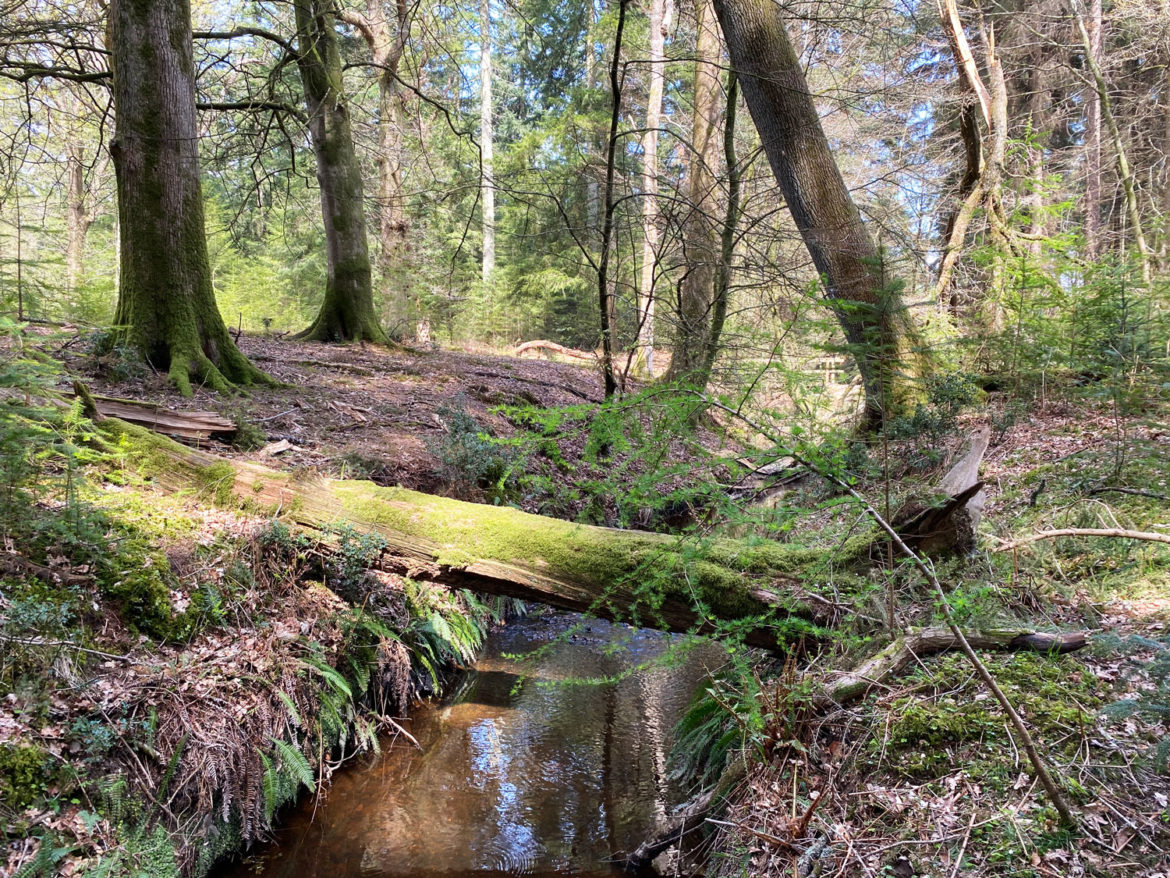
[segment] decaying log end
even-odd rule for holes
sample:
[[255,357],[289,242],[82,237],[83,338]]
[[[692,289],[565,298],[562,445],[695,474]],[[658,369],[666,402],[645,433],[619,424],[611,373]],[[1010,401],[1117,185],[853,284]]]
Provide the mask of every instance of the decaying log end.
[[1054,634],[1034,633],[1021,633],[1010,642],[1008,649],[1025,649],[1038,652],[1063,654],[1073,652],[1081,649],[1088,645],[1088,637],[1085,633]]

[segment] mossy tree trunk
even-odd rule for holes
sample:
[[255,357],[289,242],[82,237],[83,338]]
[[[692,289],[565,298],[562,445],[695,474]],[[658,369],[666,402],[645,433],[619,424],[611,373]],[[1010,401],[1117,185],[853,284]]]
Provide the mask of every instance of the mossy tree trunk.
[[[469,503],[361,481],[327,479],[310,473],[286,473],[243,461],[230,461],[185,446],[125,422],[107,418],[101,429],[118,442],[130,465],[168,491],[192,491],[210,501],[274,512],[287,522],[323,532],[342,524],[383,539],[385,546],[378,566],[409,576],[490,594],[510,596],[650,627],[676,631],[712,631],[719,620],[734,623],[750,644],[775,649],[783,634],[798,635],[809,626],[794,620],[826,621],[839,611],[835,598],[816,595],[818,581],[831,593],[850,577],[843,570],[850,560],[865,564],[868,541],[856,537],[837,551],[724,539],[697,544],[693,539],[584,525],[520,512],[512,508]],[[824,564],[831,555],[836,563],[832,576]]]
[[367,43],[378,81],[377,163],[378,173],[377,201],[379,210],[379,241],[378,266],[391,323],[405,330],[409,323],[411,298],[407,281],[409,252],[407,247],[410,219],[406,214],[403,190],[403,145],[400,115],[403,102],[396,73],[409,39],[411,9],[405,0],[396,0],[394,18],[388,15],[385,0],[366,0],[364,13],[353,9],[339,8],[336,13],[340,19],[356,28]]
[[192,44],[189,0],[111,0],[108,13],[108,44],[111,54],[116,135],[110,146],[117,179],[120,252],[119,297],[114,319],[120,335],[154,367],[166,372],[184,395],[191,395],[193,380],[225,393],[237,384],[270,383],[270,379],[250,364],[232,341],[215,302],[204,225],[204,210],[199,171]]
[[368,251],[361,170],[354,150],[349,111],[344,92],[342,66],[331,3],[326,0],[294,0],[297,31],[297,58],[307,105],[326,241],[328,273],[324,300],[313,324],[298,337],[325,342],[369,341],[383,344],[389,342],[376,316],[373,301],[371,264]]
[[872,241],[835,162],[800,61],[786,30],[781,6],[769,0],[713,0],[730,57],[774,175],[808,251],[824,283],[827,304],[837,318],[863,379],[867,426],[878,427],[886,416],[918,394],[914,381],[922,367],[921,355],[914,351],[912,325],[895,285],[885,283],[879,252]]

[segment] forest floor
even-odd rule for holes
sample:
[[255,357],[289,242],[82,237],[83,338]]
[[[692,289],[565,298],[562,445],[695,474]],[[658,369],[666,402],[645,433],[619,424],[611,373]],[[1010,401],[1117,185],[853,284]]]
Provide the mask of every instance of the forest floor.
[[[1091,632],[1091,648],[1060,658],[1021,654],[988,658],[1083,817],[1079,833],[1061,829],[992,699],[959,655],[931,657],[849,709],[764,726],[772,759],[752,765],[728,806],[707,867],[710,874],[771,875],[1095,875],[1170,876],[1170,779],[1165,770],[1170,723],[1170,550],[1138,541],[1071,538],[995,553],[999,541],[1051,527],[1120,527],[1165,533],[1170,523],[1170,432],[1161,405],[1122,416],[1100,399],[1073,396],[1009,412],[995,401],[937,435],[858,453],[861,490],[879,498],[890,475],[896,500],[925,490],[977,422],[995,427],[983,469],[988,495],[980,556],[938,566],[962,623]],[[268,520],[153,492],[148,486],[100,464],[83,493],[88,527],[119,548],[119,562],[51,553],[23,570],[26,591],[0,589],[6,615],[0,673],[8,694],[0,705],[0,773],[8,838],[6,875],[40,862],[44,874],[85,874],[100,864],[148,874],[198,871],[210,857],[258,834],[299,785],[322,789],[344,754],[375,746],[409,698],[440,686],[441,673],[422,665],[465,661],[499,608],[364,570],[369,548],[356,534],[339,534],[343,551],[330,553]],[[633,430],[598,419],[599,377],[583,366],[479,353],[341,347],[244,336],[243,351],[284,385],[228,400],[204,391],[184,400],[159,376],[78,353],[80,342],[52,349],[94,392],[186,409],[215,409],[242,424],[237,444],[208,443],[217,454],[490,502],[592,523],[671,530],[711,523],[722,511],[734,458],[748,448],[710,423],[684,439],[650,416]],[[875,589],[842,627],[842,641],[786,683],[796,700],[830,667],[847,667],[886,642],[864,619],[883,617],[886,588],[895,588],[900,626],[938,623],[932,598],[903,571],[873,571]],[[858,522],[816,479],[797,478],[736,533],[830,544]],[[814,790],[822,794],[805,838],[791,835]],[[471,619],[463,637],[441,645],[433,634]],[[60,515],[61,503],[38,499],[38,514]],[[750,752],[762,729],[744,727],[741,743]]]

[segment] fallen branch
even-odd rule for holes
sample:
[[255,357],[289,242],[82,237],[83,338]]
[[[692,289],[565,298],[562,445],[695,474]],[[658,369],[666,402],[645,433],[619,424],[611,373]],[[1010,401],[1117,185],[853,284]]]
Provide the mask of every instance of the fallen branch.
[[1038,541],[1073,536],[1084,536],[1125,539],[1129,539],[1170,544],[1170,535],[1124,529],[1110,528],[1101,529],[1093,528],[1065,528],[1044,531],[1002,543],[992,551],[999,552],[1007,551],[1017,547]]
[[[950,629],[942,627],[924,629],[901,636],[853,670],[834,677],[825,685],[823,697],[837,704],[845,704],[863,697],[872,687],[881,685],[915,662],[917,658],[959,648],[959,640]],[[982,630],[964,630],[963,635],[973,648],[989,650],[1020,650],[1061,654],[1078,650],[1087,645],[1088,639],[1084,633],[1060,634],[1049,634],[1013,629],[986,629]]]
[[585,361],[594,362],[598,359],[596,353],[572,349],[548,340],[534,340],[518,345],[514,352],[514,356],[521,357],[527,352],[543,350],[553,352],[562,356]]

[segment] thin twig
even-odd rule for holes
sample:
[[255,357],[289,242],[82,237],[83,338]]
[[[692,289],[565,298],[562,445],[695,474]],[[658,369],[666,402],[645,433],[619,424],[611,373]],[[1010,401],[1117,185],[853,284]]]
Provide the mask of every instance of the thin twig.
[[1116,528],[1101,529],[1095,528],[1064,528],[1044,531],[1002,543],[992,551],[998,552],[1007,551],[1019,546],[1043,540],[1072,536],[1089,536],[1138,540],[1170,544],[1170,535]]
[[46,640],[42,638],[19,638],[6,635],[0,635],[0,641],[33,646],[58,647],[65,647],[104,658],[126,662],[135,661],[129,656],[109,653],[85,647],[69,641]]

